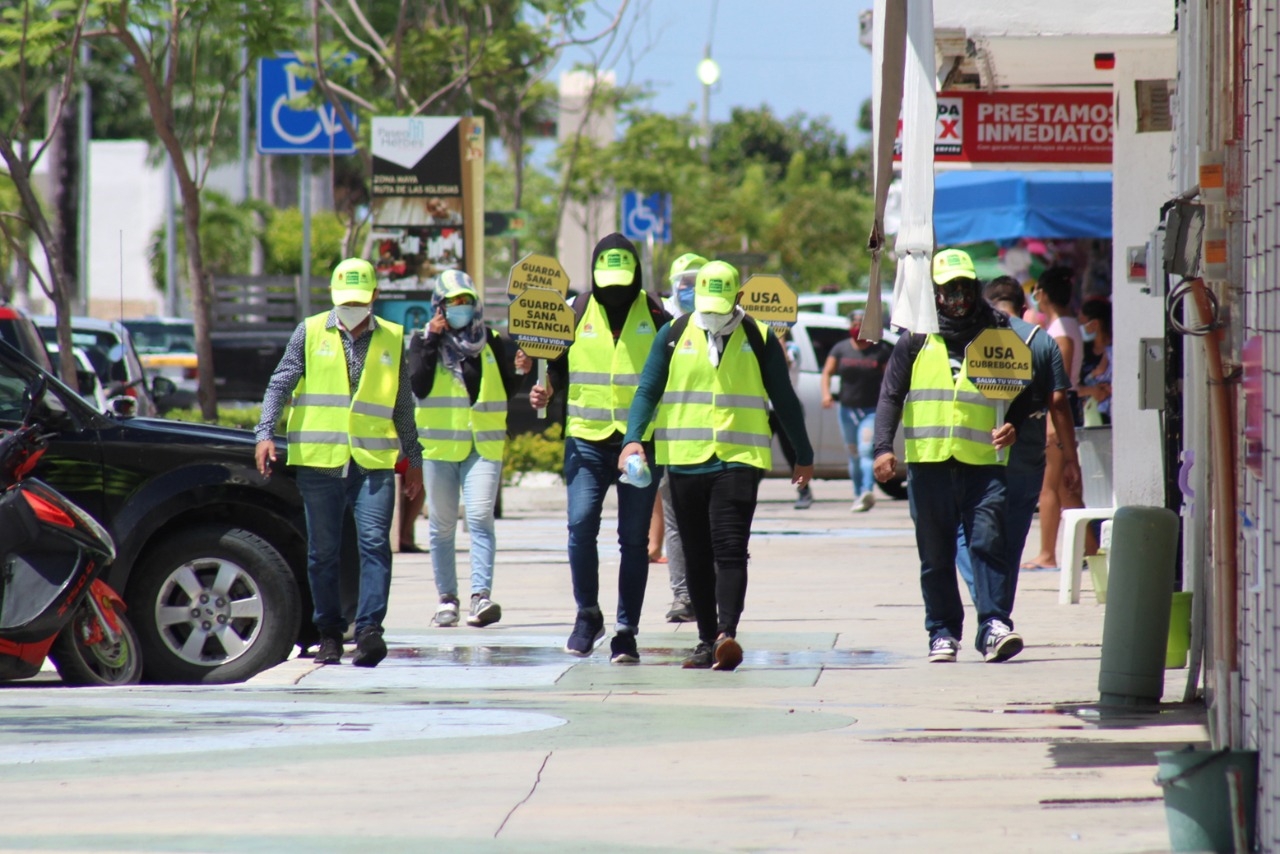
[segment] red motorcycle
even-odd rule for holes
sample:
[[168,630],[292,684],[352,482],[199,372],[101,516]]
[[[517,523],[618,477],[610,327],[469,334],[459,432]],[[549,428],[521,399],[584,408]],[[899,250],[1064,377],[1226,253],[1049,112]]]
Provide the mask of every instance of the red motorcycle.
[[142,666],[138,636],[126,618],[124,601],[98,576],[115,557],[115,546],[108,532],[90,516],[49,485],[28,476],[47,447],[49,437],[31,415],[45,395],[42,380],[30,392],[22,426],[0,438],[0,568],[0,681],[34,677],[48,656],[65,683],[76,685],[134,685],[141,680]]

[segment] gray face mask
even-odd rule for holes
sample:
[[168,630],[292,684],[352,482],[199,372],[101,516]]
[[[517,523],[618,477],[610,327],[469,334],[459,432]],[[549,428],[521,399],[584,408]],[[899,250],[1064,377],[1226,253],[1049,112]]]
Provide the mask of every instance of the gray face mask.
[[367,319],[371,313],[371,305],[342,305],[334,307],[337,317],[341,324],[348,330],[354,329]]
[[707,331],[714,335],[719,333],[729,322],[733,318],[733,313],[723,314],[700,312],[701,319]]

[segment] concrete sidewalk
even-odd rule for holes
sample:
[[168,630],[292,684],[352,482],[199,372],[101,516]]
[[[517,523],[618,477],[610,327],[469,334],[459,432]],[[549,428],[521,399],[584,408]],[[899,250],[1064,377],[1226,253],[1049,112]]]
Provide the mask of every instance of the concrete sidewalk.
[[[563,487],[506,489],[494,597],[505,609],[502,622],[484,629],[430,627],[436,599],[428,555],[398,555],[387,633],[392,655],[374,671],[291,660],[242,686],[76,691],[46,687],[0,692],[0,796],[6,805],[0,845],[4,850],[273,851],[1161,851],[1169,847],[1153,751],[1207,740],[1200,706],[1179,706],[1187,671],[1168,671],[1164,707],[1110,714],[1095,707],[1103,612],[1086,589],[1081,606],[1057,606],[1057,573],[1022,573],[1015,618],[1028,648],[1011,662],[985,665],[969,639],[955,665],[928,665],[913,532],[905,503],[884,499],[868,514],[851,514],[848,482],[818,482],[814,507],[795,512],[789,483],[765,481],[752,539],[751,581],[740,636],[747,657],[738,672],[684,671],[678,662],[697,639],[693,627],[662,622],[670,602],[665,565],[652,565],[637,667],[609,665],[606,646],[585,660],[561,652],[574,615],[565,550]],[[617,562],[614,529],[606,522],[601,537],[603,608],[611,616]]]

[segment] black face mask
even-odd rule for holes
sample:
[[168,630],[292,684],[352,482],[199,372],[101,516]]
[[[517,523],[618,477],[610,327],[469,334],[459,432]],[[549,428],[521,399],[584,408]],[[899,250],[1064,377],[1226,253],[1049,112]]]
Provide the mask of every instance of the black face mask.
[[973,311],[978,299],[976,283],[971,280],[953,280],[943,285],[935,284],[935,297],[939,314],[954,319],[960,319],[968,316]]
[[593,292],[596,300],[607,307],[615,307],[628,304],[635,299],[636,291],[631,285],[619,285],[618,286],[596,287]]

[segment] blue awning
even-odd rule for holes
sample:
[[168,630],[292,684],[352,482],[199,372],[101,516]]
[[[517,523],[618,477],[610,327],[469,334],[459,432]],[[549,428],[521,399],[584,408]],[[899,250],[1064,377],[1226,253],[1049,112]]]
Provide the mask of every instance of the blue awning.
[[1112,234],[1112,173],[1092,171],[1058,172],[984,171],[941,171],[935,176],[934,227],[938,246],[1031,238],[1110,238]]

